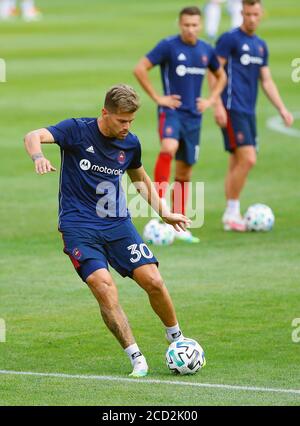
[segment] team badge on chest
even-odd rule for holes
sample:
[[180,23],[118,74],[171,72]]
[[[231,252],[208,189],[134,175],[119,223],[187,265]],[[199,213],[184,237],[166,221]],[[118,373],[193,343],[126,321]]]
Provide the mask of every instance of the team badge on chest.
[[126,160],[126,156],[124,151],[120,151],[118,155],[118,159],[117,159],[120,164],[124,164]]
[[208,59],[207,55],[202,55],[201,59],[202,59],[203,64],[206,65],[208,64]]

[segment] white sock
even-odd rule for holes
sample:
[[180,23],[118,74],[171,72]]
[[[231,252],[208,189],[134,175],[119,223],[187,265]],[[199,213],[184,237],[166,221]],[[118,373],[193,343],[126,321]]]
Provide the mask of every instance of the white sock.
[[148,368],[145,357],[142,354],[139,349],[138,345],[136,343],[131,345],[124,349],[124,350],[127,354],[130,360],[131,364],[134,368],[136,370],[143,370],[143,369],[147,370]]
[[170,341],[175,341],[179,339],[181,337],[183,337],[183,335],[181,331],[178,323],[174,326],[170,327],[166,327],[167,336]]
[[240,201],[235,199],[230,199],[228,200],[227,201],[227,208],[226,210],[229,214],[234,215],[240,215]]
[[205,31],[208,37],[212,38],[216,38],[218,31],[220,21],[221,17],[221,8],[220,4],[210,1],[205,7],[204,11],[205,17]]

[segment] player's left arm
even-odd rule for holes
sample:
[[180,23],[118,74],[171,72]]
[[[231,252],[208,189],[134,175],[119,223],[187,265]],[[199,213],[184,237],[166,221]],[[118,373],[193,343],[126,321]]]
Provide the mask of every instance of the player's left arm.
[[217,103],[220,98],[220,96],[226,86],[227,80],[226,72],[224,70],[223,66],[221,66],[216,70],[212,71],[211,69],[208,73],[212,73],[214,81],[213,85],[211,86],[211,90],[209,98],[205,99],[201,98],[197,98],[197,105],[198,111],[202,113],[207,109],[213,106]]
[[282,100],[277,87],[272,77],[270,69],[267,65],[260,68],[260,75],[261,85],[266,95],[274,106],[279,112],[284,121],[285,125],[289,127],[293,124],[294,119],[292,114],[288,111],[285,105]]
[[145,170],[143,166],[136,169],[128,169],[127,172],[132,182],[135,186],[137,190],[140,194],[148,203],[159,215],[165,222],[171,225],[178,231],[181,229],[185,230],[187,226],[189,226],[191,222],[187,217],[181,214],[176,214],[171,212],[165,203],[163,203],[158,194],[153,183],[148,175]]
[[35,166],[35,170],[37,174],[44,174],[49,172],[56,171],[56,168],[52,166],[51,162],[46,158],[43,153],[41,148],[42,144],[52,144],[55,142],[52,134],[45,128],[41,128],[27,133],[24,139],[25,148],[28,154],[33,161]]

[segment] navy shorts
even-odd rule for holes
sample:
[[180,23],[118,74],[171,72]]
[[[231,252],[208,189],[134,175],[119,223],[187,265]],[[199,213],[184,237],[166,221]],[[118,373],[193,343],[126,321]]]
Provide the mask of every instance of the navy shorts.
[[201,127],[201,117],[197,117],[174,110],[168,109],[159,110],[159,131],[160,139],[171,138],[179,141],[179,147],[176,154],[176,160],[181,160],[190,165],[196,164],[199,156],[200,131]]
[[108,269],[108,263],[123,277],[128,276],[132,278],[133,270],[143,265],[155,263],[158,267],[158,262],[151,251],[138,233],[131,220],[124,220],[121,224],[113,228],[104,231],[96,230],[89,228],[74,228],[61,230],[64,243],[64,251],[70,258],[77,272],[83,281],[85,282],[88,276],[95,271],[102,268]]
[[226,128],[223,128],[222,131],[224,139],[225,150],[232,153],[238,148],[245,146],[252,146],[257,147],[257,139],[256,120],[255,115],[235,111],[231,110],[227,110],[227,124]]

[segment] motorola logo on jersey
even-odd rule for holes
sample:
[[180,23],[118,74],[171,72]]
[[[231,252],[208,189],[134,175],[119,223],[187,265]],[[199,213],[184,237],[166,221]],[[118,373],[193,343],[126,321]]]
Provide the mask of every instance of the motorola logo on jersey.
[[86,159],[82,159],[79,163],[80,168],[84,171],[87,171],[91,169],[92,171],[106,174],[111,175],[122,175],[123,171],[122,169],[116,169],[110,168],[106,166],[101,166],[93,164],[93,166],[90,161]]
[[79,164],[80,168],[85,171],[89,170],[91,167],[91,163],[90,161],[86,159],[82,159]]
[[262,65],[263,63],[263,59],[259,57],[250,56],[249,54],[243,54],[240,59],[241,64],[245,66],[247,66],[251,64],[255,64]]
[[185,67],[187,66],[180,64],[182,65],[178,65],[176,69],[176,73],[179,77],[183,77],[188,74],[193,75],[205,75],[206,71],[204,68],[192,67]]

